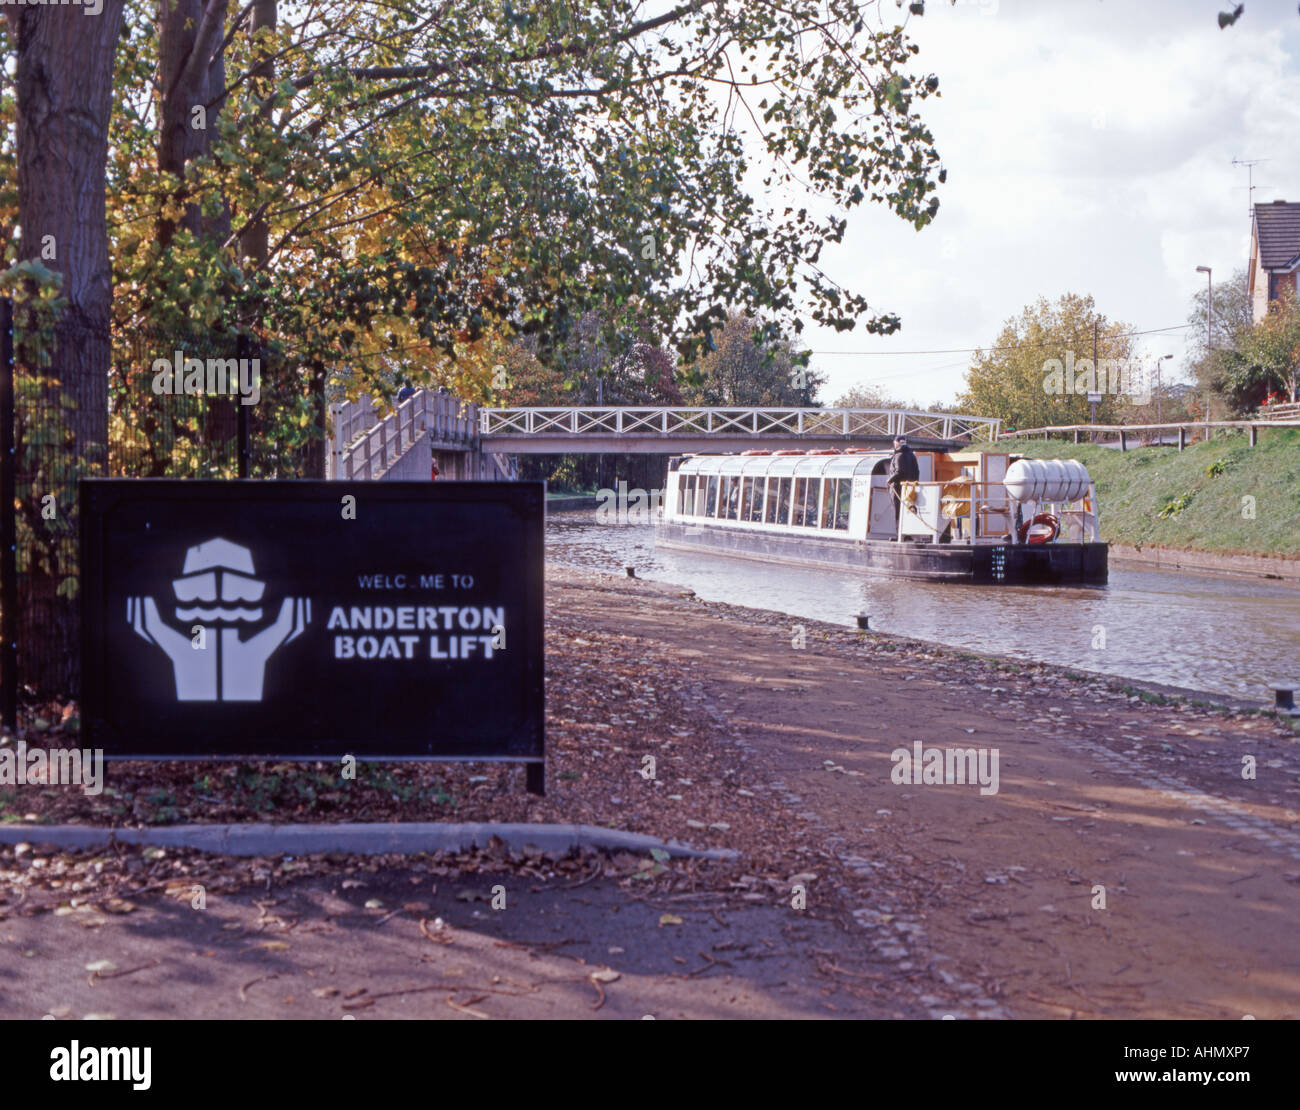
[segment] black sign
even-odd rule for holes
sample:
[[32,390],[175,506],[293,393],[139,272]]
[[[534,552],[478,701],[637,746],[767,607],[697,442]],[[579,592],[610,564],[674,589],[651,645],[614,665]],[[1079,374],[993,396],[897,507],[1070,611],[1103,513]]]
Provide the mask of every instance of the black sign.
[[112,756],[141,758],[326,757],[518,760],[540,765],[543,757],[543,654],[544,484],[531,482],[424,482],[89,480],[81,482],[83,658],[83,725],[87,744]]

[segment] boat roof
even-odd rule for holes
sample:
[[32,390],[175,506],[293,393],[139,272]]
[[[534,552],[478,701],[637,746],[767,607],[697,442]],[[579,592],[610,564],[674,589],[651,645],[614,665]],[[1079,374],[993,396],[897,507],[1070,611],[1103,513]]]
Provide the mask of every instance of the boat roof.
[[890,451],[820,454],[697,455],[683,457],[677,469],[679,474],[740,475],[756,477],[777,476],[824,477],[851,477],[855,475],[869,475],[877,463],[890,457]]

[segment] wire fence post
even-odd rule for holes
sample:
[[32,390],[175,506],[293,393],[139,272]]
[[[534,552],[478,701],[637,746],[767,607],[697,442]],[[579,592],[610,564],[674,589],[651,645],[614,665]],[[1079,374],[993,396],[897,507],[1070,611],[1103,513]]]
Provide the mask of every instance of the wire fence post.
[[18,624],[18,601],[16,547],[16,483],[14,354],[12,301],[6,297],[0,303],[0,601],[0,719],[17,733],[17,692],[18,688],[16,635]]

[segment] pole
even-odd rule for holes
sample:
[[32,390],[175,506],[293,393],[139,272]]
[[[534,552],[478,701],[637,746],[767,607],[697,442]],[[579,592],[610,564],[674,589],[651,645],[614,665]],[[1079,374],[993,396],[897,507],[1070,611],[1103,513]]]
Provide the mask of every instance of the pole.
[[1213,307],[1212,296],[1212,270],[1207,267],[1207,353],[1212,347],[1212,311]]
[[[1212,267],[1198,266],[1196,271],[1207,273],[1207,301],[1206,318],[1207,322],[1206,345],[1206,354],[1207,360],[1212,352],[1212,310],[1213,306],[1212,287]],[[1205,401],[1205,439],[1208,443],[1210,436],[1210,393],[1207,389]]]
[[[243,479],[249,478],[250,464],[249,431],[249,406],[244,404],[242,396],[236,400],[237,432],[237,452],[238,478]],[[248,354],[248,343],[246,337],[241,333],[237,339],[237,358],[244,359]]]
[[[1095,392],[1104,387],[1099,385],[1098,366],[1098,341],[1099,321],[1094,317],[1094,323],[1092,369],[1092,379],[1089,386],[1089,392]],[[1095,404],[1093,410],[1093,423],[1095,423]]]
[[0,720],[17,734],[17,649],[18,599],[16,557],[16,481],[14,362],[12,300],[6,298],[0,302],[0,464],[3,468],[0,472]]
[[[1093,398],[1097,392],[1098,380],[1097,372],[1098,362],[1098,340],[1099,320],[1094,316],[1093,341],[1092,379],[1089,384],[1090,417],[1090,423],[1095,426],[1097,418],[1097,402]],[[1095,442],[1095,432],[1090,432],[1090,442]]]

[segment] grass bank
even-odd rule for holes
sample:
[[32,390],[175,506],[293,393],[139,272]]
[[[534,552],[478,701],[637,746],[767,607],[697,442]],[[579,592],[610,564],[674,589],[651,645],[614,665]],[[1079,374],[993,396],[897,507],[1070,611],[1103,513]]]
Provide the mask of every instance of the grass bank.
[[1085,463],[1097,486],[1103,540],[1113,543],[1233,554],[1300,557],[1300,430],[1261,429],[1257,447],[1251,448],[1245,435],[1221,436],[1189,445],[1181,454],[1176,447],[1137,447],[1128,451],[1060,441],[1007,440],[998,447],[1033,458],[1073,458]]

